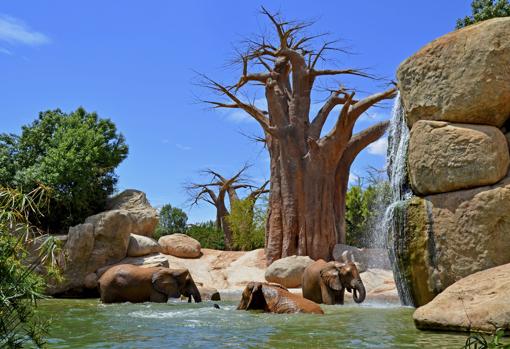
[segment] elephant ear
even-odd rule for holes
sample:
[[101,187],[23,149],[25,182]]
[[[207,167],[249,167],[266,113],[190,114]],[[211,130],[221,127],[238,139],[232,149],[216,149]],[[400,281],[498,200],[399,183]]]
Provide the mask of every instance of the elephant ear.
[[155,290],[172,298],[178,298],[180,295],[178,282],[175,277],[172,273],[172,271],[163,269],[154,273],[152,277],[152,284]]
[[339,291],[343,288],[341,283],[338,269],[334,266],[330,266],[325,268],[321,270],[320,274],[323,281],[327,286],[334,290]]
[[248,310],[261,310],[265,309],[266,305],[265,295],[264,294],[263,289],[263,285],[260,283],[255,283],[251,291],[250,297],[246,308]]

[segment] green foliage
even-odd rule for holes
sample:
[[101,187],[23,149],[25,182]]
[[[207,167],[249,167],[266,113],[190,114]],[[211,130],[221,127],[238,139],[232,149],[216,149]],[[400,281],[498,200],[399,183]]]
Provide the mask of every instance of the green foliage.
[[371,231],[379,226],[382,220],[384,211],[391,201],[391,189],[388,181],[374,181],[364,189],[360,181],[357,185],[350,186],[346,196],[346,211],[345,215],[346,225],[346,236],[347,244],[359,247],[384,247],[378,246],[379,242],[375,241],[371,241],[372,236]]
[[505,17],[510,16],[510,4],[508,0],[473,0],[471,5],[472,9],[472,15],[457,20],[456,27],[458,29],[486,20],[493,18],[500,17]]
[[214,221],[206,221],[208,222],[199,223],[187,226],[186,234],[200,242],[202,248],[206,248],[213,249],[222,250],[225,248],[224,237],[223,231],[218,229],[217,228]]
[[495,333],[491,336],[489,340],[486,339],[484,335],[480,333],[476,333],[470,334],[465,343],[464,349],[510,349],[510,343],[505,344],[501,341],[505,333],[504,329],[497,329]]
[[188,218],[185,212],[179,208],[173,207],[169,204],[165,204],[161,209],[159,215],[159,223],[156,229],[155,233],[155,237],[158,238],[162,236],[171,234],[176,233],[186,233],[186,226]]
[[128,148],[122,135],[118,133],[114,124],[109,119],[100,119],[96,113],[87,113],[82,107],[67,115],[58,109],[40,113],[39,118],[31,124],[23,126],[21,135],[5,134],[0,135],[0,185],[15,188],[27,193],[41,184],[54,188],[50,204],[52,214],[40,222],[43,227],[58,231],[82,221],[86,217],[103,209],[107,198],[114,190],[117,180],[114,170],[127,156]]
[[0,187],[0,347],[15,348],[20,348],[29,343],[41,348],[44,344],[43,336],[47,333],[48,321],[40,319],[35,315],[36,300],[43,297],[41,293],[45,284],[43,278],[34,271],[38,268],[44,268],[54,277],[59,278],[60,274],[55,264],[59,249],[54,239],[48,238],[35,250],[29,254],[28,247],[34,249],[37,241],[33,233],[33,229],[28,222],[29,215],[39,215],[42,207],[47,205],[47,192],[44,188],[40,187],[27,194],[8,188]]
[[228,223],[232,232],[233,248],[237,250],[251,250],[264,247],[265,241],[265,224],[267,216],[267,208],[255,205],[255,200],[250,197],[242,200],[238,200],[232,203],[230,215],[227,218]]

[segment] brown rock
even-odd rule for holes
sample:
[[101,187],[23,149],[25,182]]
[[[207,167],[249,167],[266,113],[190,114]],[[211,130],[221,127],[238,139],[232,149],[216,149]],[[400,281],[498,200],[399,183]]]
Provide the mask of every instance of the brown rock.
[[96,273],[91,273],[84,277],[84,285],[86,288],[93,289],[97,287],[98,283],[98,278]]
[[152,207],[146,197],[146,193],[133,189],[128,189],[113,197],[108,200],[107,205],[107,210],[127,210],[132,219],[133,225],[133,233],[139,235],[152,237],[159,220],[157,210]]
[[408,155],[408,164],[410,182],[414,192],[421,195],[441,193],[493,184],[504,178],[508,171],[510,159],[506,138],[498,128],[491,126],[460,124],[451,124],[439,121],[426,121],[422,120],[415,123],[411,131]]
[[147,255],[155,253],[160,252],[161,248],[157,241],[149,237],[143,236],[141,235],[131,234],[128,247],[127,254],[128,257],[135,257]]
[[200,243],[196,240],[184,234],[175,233],[177,234],[166,235],[160,238],[158,242],[160,245],[163,253],[169,254],[177,257],[188,258],[196,258],[200,257],[201,253],[201,247]]
[[309,265],[314,262],[309,256],[290,256],[275,261],[268,267],[265,273],[265,279],[269,282],[277,283],[289,288],[300,287],[303,273],[305,268]]
[[510,35],[510,17],[492,19],[452,32],[437,39],[428,44],[400,65],[397,72],[398,83],[409,126],[421,119],[430,120],[439,120],[462,123],[483,124],[501,127],[510,115]]
[[404,233],[399,238],[399,246],[396,252],[397,263],[402,267],[401,273],[407,280],[415,305],[424,305],[449,286],[462,278],[479,271],[510,263],[510,214],[510,176],[496,185],[427,196],[423,198],[414,197],[406,206]]
[[450,286],[426,305],[417,309],[413,316],[416,327],[420,329],[464,331],[479,331],[492,332],[497,328],[510,329],[510,323],[510,269],[510,264],[505,264],[497,267],[475,273],[460,280]]
[[221,301],[221,299],[219,291],[215,288],[209,287],[199,286],[197,287],[200,293],[201,297],[203,301]]
[[133,231],[132,217],[127,210],[113,210],[103,212],[87,218],[85,222],[94,225],[94,247],[88,261],[88,271],[93,272],[102,266],[115,263],[126,257],[130,236]]

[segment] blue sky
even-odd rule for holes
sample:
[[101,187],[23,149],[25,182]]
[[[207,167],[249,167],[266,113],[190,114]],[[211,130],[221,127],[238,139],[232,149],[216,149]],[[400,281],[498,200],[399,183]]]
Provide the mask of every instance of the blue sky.
[[[145,191],[154,206],[168,203],[185,208],[186,198],[183,183],[200,179],[198,171],[209,167],[227,175],[234,173],[246,162],[252,164],[249,174],[256,183],[269,177],[267,152],[244,135],[261,135],[257,124],[238,112],[212,111],[196,100],[207,93],[195,84],[197,70],[225,83],[235,82],[240,70],[226,64],[234,55],[234,47],[244,38],[268,29],[267,20],[259,14],[260,5],[279,11],[288,19],[318,20],[312,31],[316,33],[328,32],[352,51],[352,55],[333,55],[335,67],[367,68],[373,74],[393,80],[399,63],[428,42],[452,30],[457,19],[470,13],[470,1],[463,0],[395,1],[155,1],[18,1],[0,1],[0,132],[19,132],[20,126],[35,120],[39,111],[58,108],[69,112],[80,106],[112,119],[125,136],[130,147],[129,157],[118,169],[119,189],[136,188]],[[383,169],[385,162],[385,138],[360,154],[352,169],[353,175],[364,176],[368,165]],[[389,116],[391,105],[373,110],[358,123],[358,130]],[[214,218],[214,209],[204,205],[188,211],[191,223]],[[367,93],[385,89],[383,83],[356,79],[347,82]],[[322,95],[316,94],[313,107],[318,108]]]

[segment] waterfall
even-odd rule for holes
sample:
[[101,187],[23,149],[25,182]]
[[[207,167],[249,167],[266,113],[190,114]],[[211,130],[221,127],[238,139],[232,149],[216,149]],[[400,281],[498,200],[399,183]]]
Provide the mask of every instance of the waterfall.
[[408,181],[406,161],[409,138],[409,130],[406,123],[404,110],[401,101],[400,94],[398,94],[392,111],[388,141],[387,169],[391,187],[392,197],[392,203],[386,210],[383,221],[383,231],[386,235],[390,261],[391,261],[397,288],[401,301],[403,305],[413,305],[413,301],[406,276],[403,271],[405,266],[400,264],[403,262],[398,257],[398,253],[404,249],[405,235],[407,199],[411,197],[412,193],[409,187]]

